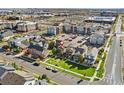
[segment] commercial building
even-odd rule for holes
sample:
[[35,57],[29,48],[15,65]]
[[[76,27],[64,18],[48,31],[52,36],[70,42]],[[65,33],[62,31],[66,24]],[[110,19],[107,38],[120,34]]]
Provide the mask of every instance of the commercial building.
[[99,16],[91,16],[93,17],[89,17],[84,20],[87,22],[91,22],[102,23],[111,24],[115,21],[116,17],[111,17]]
[[100,15],[103,16],[113,16],[114,17],[118,15],[118,12],[116,11],[101,11]]

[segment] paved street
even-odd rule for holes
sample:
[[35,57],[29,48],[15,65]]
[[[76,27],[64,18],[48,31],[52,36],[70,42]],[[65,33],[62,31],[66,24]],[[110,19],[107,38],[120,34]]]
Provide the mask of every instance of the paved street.
[[104,76],[103,80],[96,82],[92,83],[95,84],[103,84],[107,85],[105,84],[112,85],[117,85],[122,84],[121,75],[121,62],[122,52],[120,46],[120,39],[119,34],[121,34],[121,18],[120,16],[117,24],[117,25],[115,29],[116,29],[116,35],[117,36],[113,37],[113,41],[111,46],[109,52],[105,67],[106,72],[105,74],[105,78]]
[[[56,73],[51,72],[53,71],[45,70],[47,69],[43,66],[38,66],[40,67],[35,66],[34,67],[31,63],[23,61],[23,60],[15,58],[12,58],[12,56],[9,56],[3,55],[1,52],[0,55],[3,59],[6,59],[6,61],[13,62],[14,62],[19,65],[24,67],[25,69],[33,74],[34,73],[36,73],[40,75],[46,74],[50,79],[58,83],[58,84],[65,85],[77,85],[77,83],[80,79],[81,81],[81,79],[71,75],[67,74],[63,72],[60,72],[60,71]],[[83,82],[79,83],[80,85],[89,84],[87,83],[89,82],[84,80]]]

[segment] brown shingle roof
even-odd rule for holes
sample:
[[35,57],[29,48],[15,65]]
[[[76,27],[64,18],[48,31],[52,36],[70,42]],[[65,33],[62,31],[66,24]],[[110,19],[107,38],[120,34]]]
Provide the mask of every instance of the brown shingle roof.
[[27,73],[23,71],[7,71],[9,72],[5,72],[2,77],[0,82],[1,82],[2,85],[24,85],[26,81],[29,81],[34,80],[34,79],[31,74]]

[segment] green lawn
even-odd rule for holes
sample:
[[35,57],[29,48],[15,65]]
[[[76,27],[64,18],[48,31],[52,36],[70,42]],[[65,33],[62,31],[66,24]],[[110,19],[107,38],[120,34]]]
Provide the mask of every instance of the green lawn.
[[57,59],[53,58],[49,58],[47,62],[47,63],[51,63],[50,64],[58,66],[71,71],[84,75],[89,76],[93,76],[94,72],[95,72],[95,68],[91,67],[87,67],[75,64],[76,63],[72,63],[68,61],[64,60]]
[[100,65],[100,67],[98,71],[96,76],[100,78],[104,77],[103,76],[104,70],[104,61],[102,61]]

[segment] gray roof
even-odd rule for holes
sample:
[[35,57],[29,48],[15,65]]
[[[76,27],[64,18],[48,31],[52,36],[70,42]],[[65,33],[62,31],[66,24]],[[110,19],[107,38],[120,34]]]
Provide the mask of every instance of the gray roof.
[[5,32],[1,33],[1,37],[6,37],[14,35],[13,34],[13,32],[11,31],[3,31]]
[[14,71],[15,69],[13,67],[9,66],[0,66],[0,77],[7,71]]
[[9,68],[8,66],[6,71],[6,68],[5,70],[6,66],[5,68],[3,67],[1,67],[0,70],[1,74],[0,79],[0,83],[3,85],[24,85],[26,81],[31,81],[35,79],[33,78],[32,74],[22,71],[16,71],[15,69],[13,72],[11,67]]
[[80,53],[82,54],[84,51],[84,49],[82,48],[75,48],[75,53],[79,52]]

